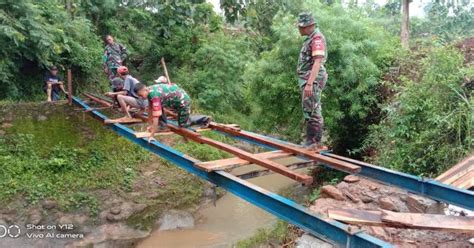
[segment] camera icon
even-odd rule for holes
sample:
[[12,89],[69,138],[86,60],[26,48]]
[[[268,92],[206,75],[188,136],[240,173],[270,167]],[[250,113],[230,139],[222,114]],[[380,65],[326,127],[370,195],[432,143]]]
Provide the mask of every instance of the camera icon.
[[4,238],[8,236],[8,237],[13,238],[17,238],[20,236],[21,232],[21,230],[19,226],[17,225],[9,225],[11,226],[4,225],[0,225],[0,238]]

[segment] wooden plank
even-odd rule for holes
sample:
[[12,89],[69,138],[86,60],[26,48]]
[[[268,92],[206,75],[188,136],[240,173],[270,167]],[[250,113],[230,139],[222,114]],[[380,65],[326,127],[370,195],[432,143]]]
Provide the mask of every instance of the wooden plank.
[[[198,167],[209,172],[211,171],[218,170],[222,170],[231,169],[239,166],[251,164],[248,160],[242,159],[238,157],[234,157],[234,158],[223,159],[198,163],[194,164]],[[286,157],[293,155],[290,153],[285,152],[281,151],[272,151],[271,152],[267,152],[255,154],[253,155],[259,158],[270,159],[272,159]]]
[[472,187],[474,187],[474,170],[473,170],[468,173],[456,179],[456,181],[452,182],[451,185],[456,187],[465,189],[469,189]]
[[338,220],[346,223],[355,224],[374,225],[379,226],[383,226],[382,217],[382,212],[375,210],[368,210],[346,209],[328,209],[328,217],[332,219]]
[[123,117],[122,118],[112,119],[107,119],[103,122],[106,124],[112,124],[119,123],[123,124],[130,123],[139,123],[143,122],[142,119],[137,118],[133,118]]
[[474,155],[471,155],[471,156],[463,160],[459,163],[443,173],[435,179],[439,181],[446,184],[450,184],[457,180],[458,178],[462,177],[467,174],[474,170]]
[[193,132],[187,129],[181,128],[168,124],[168,127],[173,131],[179,134],[196,142],[210,145],[217,148],[235,155],[240,158],[256,164],[288,177],[294,180],[301,182],[305,184],[311,184],[313,180],[313,177],[303,174],[297,173],[289,169],[282,165],[267,159],[257,157],[253,154],[248,152],[225,143],[213,140],[209,138],[203,137],[197,132]]
[[328,209],[328,214],[329,218],[352,224],[360,224],[374,226],[382,226],[402,228],[422,229],[433,230],[456,231],[474,233],[474,217],[460,216],[442,215],[415,213],[401,213],[383,210],[382,211],[347,209]]
[[100,104],[106,107],[111,107],[114,106],[110,103],[104,100],[98,98],[88,93],[83,93],[84,95],[95,102]]
[[296,155],[300,155],[305,157],[328,165],[331,167],[351,173],[356,173],[360,172],[361,168],[359,166],[332,158],[323,156],[318,153],[296,146],[273,141],[269,139],[238,129],[224,126],[220,124],[212,122],[209,126],[214,129],[223,132],[228,133],[235,136],[240,136],[248,138],[259,142],[279,149],[288,152],[290,152]]
[[474,217],[464,216],[438,215],[432,214],[410,213],[400,213],[389,211],[382,210],[382,222],[395,226],[424,229],[438,230],[455,231],[470,232],[474,233]]
[[[135,137],[140,138],[146,138],[150,137],[150,133],[148,132],[135,132]],[[170,135],[175,134],[174,132],[170,131],[165,131],[161,132],[157,132],[156,131],[155,136]],[[196,129],[197,132],[201,132],[213,130],[209,128],[199,128],[201,129]]]

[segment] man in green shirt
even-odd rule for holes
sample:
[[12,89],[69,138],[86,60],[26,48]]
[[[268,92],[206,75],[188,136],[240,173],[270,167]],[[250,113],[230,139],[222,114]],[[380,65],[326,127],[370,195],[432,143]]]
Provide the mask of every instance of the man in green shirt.
[[105,41],[106,45],[104,50],[103,59],[103,65],[104,71],[108,76],[109,80],[112,80],[119,75],[117,75],[117,68],[123,65],[123,61],[127,58],[128,54],[127,49],[122,45],[114,41],[114,38],[110,35],[105,35]]
[[299,79],[299,85],[302,96],[302,104],[303,112],[306,124],[306,136],[305,147],[317,150],[328,149],[321,145],[322,134],[323,130],[323,119],[321,105],[321,94],[327,80],[327,74],[324,65],[327,58],[327,51],[325,37],[318,29],[311,13],[305,12],[299,15],[298,23],[299,31],[302,36],[306,36],[304,43],[299,56],[297,71]]
[[182,88],[175,84],[157,84],[147,87],[143,83],[138,83],[135,87],[136,94],[140,97],[148,100],[148,111],[149,125],[148,129],[151,133],[150,137],[154,137],[154,135],[157,131],[160,117],[163,115],[163,108],[165,107],[172,110],[178,114],[178,123],[180,127],[189,127],[191,123],[190,116],[190,112],[191,99],[187,93]]

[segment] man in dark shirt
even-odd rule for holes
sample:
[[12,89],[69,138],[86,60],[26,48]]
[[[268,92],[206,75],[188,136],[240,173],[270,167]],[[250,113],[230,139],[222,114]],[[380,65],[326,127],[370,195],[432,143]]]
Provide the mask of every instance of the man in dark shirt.
[[47,94],[47,100],[48,102],[55,101],[59,100],[60,96],[60,89],[67,97],[67,93],[64,87],[63,83],[62,78],[57,75],[59,69],[55,66],[51,66],[49,73],[46,74],[43,81],[44,81],[44,89]]
[[121,66],[117,69],[117,73],[122,80],[123,78],[123,88],[119,91],[106,93],[107,96],[114,98],[116,98],[121,107],[122,111],[126,114],[126,117],[131,118],[129,111],[130,106],[131,107],[139,109],[139,113],[136,115],[140,116],[146,108],[148,104],[145,100],[138,97],[134,90],[135,86],[140,82],[130,75],[127,67]]

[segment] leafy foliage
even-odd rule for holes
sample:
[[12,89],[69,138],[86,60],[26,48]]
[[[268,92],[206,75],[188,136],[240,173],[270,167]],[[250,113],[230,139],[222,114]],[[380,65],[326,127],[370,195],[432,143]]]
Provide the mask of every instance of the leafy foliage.
[[[326,126],[336,151],[343,152],[357,148],[367,133],[367,125],[376,121],[372,116],[377,116],[379,78],[384,68],[393,60],[394,52],[397,48],[396,39],[374,23],[370,19],[350,10],[346,10],[336,4],[329,6],[313,3],[307,7],[313,10],[323,33],[325,34],[328,46],[328,61],[326,65],[329,73],[329,80],[326,88],[323,92],[323,114],[325,118]],[[294,139],[298,139],[301,128],[299,124],[302,119],[300,111],[300,97],[295,70],[298,55],[302,40],[293,24],[295,20],[294,16],[281,13],[274,20],[274,31],[278,38],[274,48],[270,51],[262,53],[261,59],[247,68],[245,80],[248,84],[248,100],[255,103],[255,111],[258,116],[265,116],[255,120],[269,131],[291,135]]]
[[[412,68],[420,72],[420,81],[413,81],[409,78],[405,78],[402,85],[397,89],[398,96],[384,108],[385,117],[381,123],[372,126],[370,135],[366,142],[366,149],[376,149],[375,160],[380,164],[404,171],[425,176],[434,176],[448,168],[474,148],[474,101],[472,91],[461,86],[463,77],[467,69],[472,71],[473,67],[463,68],[463,59],[461,54],[452,48],[443,47],[428,51],[419,68]],[[420,54],[416,54],[406,58],[406,61],[412,60]],[[402,65],[406,62],[402,59]]]

